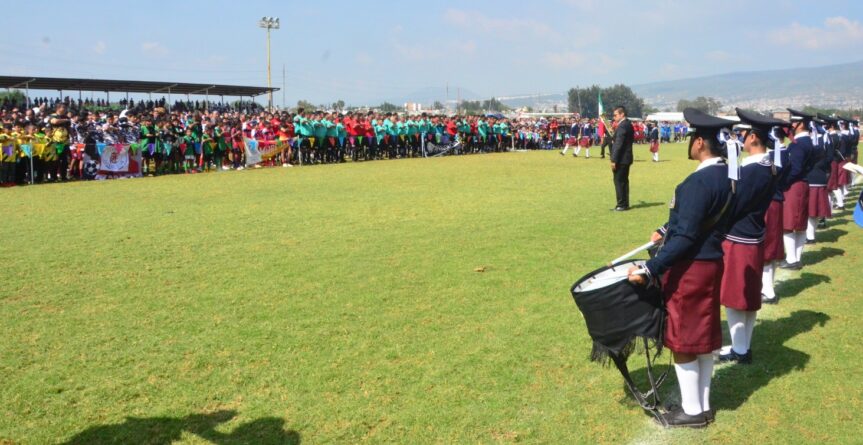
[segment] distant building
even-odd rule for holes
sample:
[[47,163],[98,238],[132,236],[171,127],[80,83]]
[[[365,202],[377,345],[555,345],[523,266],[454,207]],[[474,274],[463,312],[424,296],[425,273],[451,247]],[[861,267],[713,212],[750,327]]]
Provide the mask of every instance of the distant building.
[[790,119],[790,112],[786,110],[775,110],[772,112],[773,118],[777,119],[781,119],[787,121],[791,120]]
[[422,104],[418,103],[415,103],[409,102],[404,104],[404,108],[406,112],[419,112],[423,111]]

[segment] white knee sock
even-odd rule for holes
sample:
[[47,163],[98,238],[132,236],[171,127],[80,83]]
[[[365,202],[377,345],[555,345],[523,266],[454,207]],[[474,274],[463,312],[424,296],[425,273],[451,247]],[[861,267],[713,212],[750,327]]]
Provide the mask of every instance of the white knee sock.
[[843,185],[842,188],[842,193],[843,197],[847,196],[849,193],[849,189],[847,185]]
[[561,153],[564,154],[566,154],[569,148],[569,145],[566,145],[562,151]]
[[588,158],[590,157],[590,150],[591,149],[587,148],[585,150],[585,157]]
[[700,367],[699,364],[700,360],[695,360],[691,362],[674,365],[681,393],[681,405],[685,413],[689,415],[699,415],[702,411],[699,371]]
[[579,147],[575,147],[573,152],[574,154],[574,156],[578,156],[580,152],[581,148]]
[[698,356],[697,360],[699,369],[698,373],[699,377],[699,393],[701,397],[701,406],[702,412],[710,411],[710,388],[714,365],[713,354],[703,354]]
[[762,289],[761,293],[768,298],[775,298],[774,282],[775,268],[774,261],[770,261],[765,263],[762,275]]
[[841,189],[838,189],[833,192],[835,204],[838,207],[843,207],[844,205],[844,197]]
[[751,345],[754,329],[755,324],[757,317],[757,311],[747,311],[746,314],[746,320],[745,324],[746,334],[746,339],[747,343],[745,345],[747,352],[751,350]]
[[809,240],[815,240],[815,235],[816,229],[818,222],[818,218],[809,217],[807,222],[806,239]]
[[656,153],[653,153],[653,160],[656,162],[660,161],[659,160],[659,156],[657,151]]
[[783,235],[783,241],[786,257],[786,262],[790,264],[796,263],[799,260],[795,258],[796,252],[796,234],[793,232],[785,232]]
[[736,353],[741,355],[746,353],[745,344],[746,346],[746,331],[745,327],[746,317],[746,312],[730,308],[726,308],[726,317],[732,343],[732,350]]
[[806,232],[804,231],[802,232],[795,232],[796,237],[795,244],[796,250],[795,257],[797,261],[801,261],[802,257],[803,249],[805,244],[806,238]]

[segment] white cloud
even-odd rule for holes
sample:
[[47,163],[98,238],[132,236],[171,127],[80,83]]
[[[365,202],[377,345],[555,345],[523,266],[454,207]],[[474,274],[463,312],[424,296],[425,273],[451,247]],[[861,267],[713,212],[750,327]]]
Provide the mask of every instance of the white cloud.
[[661,65],[658,71],[662,79],[666,79],[679,77],[682,73],[681,67],[676,64],[668,63]]
[[583,11],[592,11],[596,10],[598,6],[598,2],[595,0],[561,0],[562,3],[566,5],[571,6]]
[[550,67],[560,69],[565,69],[582,68],[586,66],[587,58],[584,53],[569,51],[571,52],[562,52],[546,53],[543,58],[544,62]]
[[591,61],[589,64],[592,72],[599,74],[607,74],[625,66],[625,64],[622,60],[614,58],[605,54],[599,54],[599,55],[590,59]]
[[626,64],[621,60],[602,53],[598,54],[588,52],[564,51],[554,52],[546,53],[542,59],[546,66],[550,68],[564,70],[568,69],[595,74],[605,75],[618,69]]
[[470,41],[456,42],[453,44],[453,48],[458,52],[468,55],[475,54],[477,49],[477,43],[471,40]]
[[355,54],[355,60],[358,64],[367,66],[373,64],[373,60],[371,56],[367,53],[363,51],[362,51]]
[[145,42],[141,44],[141,48],[142,52],[149,55],[158,56],[162,56],[166,55],[170,51],[158,42]]
[[731,60],[731,56],[728,52],[720,50],[716,50],[705,53],[705,58],[712,62],[726,62]]
[[426,61],[435,58],[438,53],[438,50],[429,49],[423,46],[406,44],[396,40],[393,44],[394,49],[401,58],[408,61],[417,62]]
[[775,30],[769,33],[769,40],[777,45],[800,46],[812,50],[855,46],[863,43],[863,26],[858,20],[851,20],[845,17],[838,16],[825,19],[822,27],[813,27],[802,25],[796,22],[792,23],[789,27]]
[[103,41],[99,41],[94,45],[93,49],[92,47],[94,53],[101,55],[102,54],[106,51],[107,47],[106,43]]
[[444,12],[444,21],[451,25],[468,29],[480,31],[486,33],[517,37],[521,34],[526,33],[547,38],[555,38],[560,37],[558,33],[545,23],[530,19],[514,18],[499,18],[491,17],[479,12],[462,10],[450,8]]

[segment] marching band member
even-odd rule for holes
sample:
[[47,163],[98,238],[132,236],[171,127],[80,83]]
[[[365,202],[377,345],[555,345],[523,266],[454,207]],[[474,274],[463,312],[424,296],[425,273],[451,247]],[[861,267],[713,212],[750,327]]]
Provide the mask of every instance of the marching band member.
[[654,258],[650,259],[642,270],[634,266],[629,272],[629,280],[636,284],[645,284],[660,278],[668,314],[664,343],[672,351],[681,395],[681,406],[665,414],[665,423],[670,427],[703,427],[714,418],[710,405],[710,388],[714,363],[712,352],[721,347],[722,338],[720,320],[720,288],[723,271],[721,237],[718,229],[731,200],[731,190],[727,167],[722,158],[718,135],[721,129],[732,127],[736,122],[708,115],[698,110],[689,108],[684,111],[684,116],[694,130],[689,143],[689,158],[699,161],[698,168],[675,189],[666,226],[653,236],[654,241],[664,237],[663,245]]

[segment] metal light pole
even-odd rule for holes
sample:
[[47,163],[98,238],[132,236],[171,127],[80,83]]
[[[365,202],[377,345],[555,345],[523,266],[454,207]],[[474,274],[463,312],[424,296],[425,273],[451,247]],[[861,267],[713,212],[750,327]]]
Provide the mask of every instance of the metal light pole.
[[271,81],[270,45],[270,29],[279,29],[280,26],[278,17],[268,17],[264,16],[259,22],[259,27],[267,29],[267,78],[269,91],[268,92],[268,107],[270,111],[272,111],[273,105],[273,99]]

